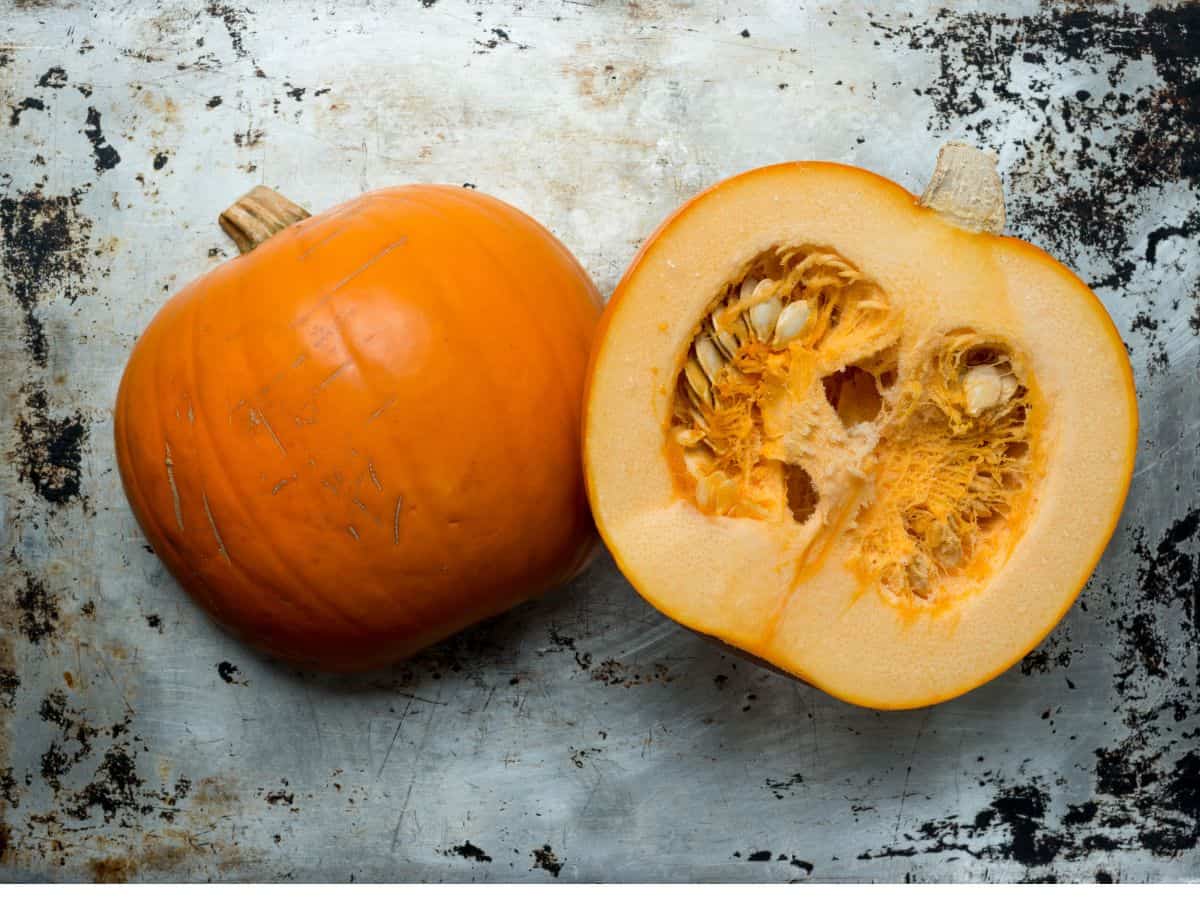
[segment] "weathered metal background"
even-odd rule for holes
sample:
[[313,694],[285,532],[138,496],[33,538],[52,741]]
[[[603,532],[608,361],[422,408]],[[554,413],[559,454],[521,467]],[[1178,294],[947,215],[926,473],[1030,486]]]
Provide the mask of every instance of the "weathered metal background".
[[[1195,5],[982,3],[849,4],[407,0],[400,2],[43,3],[0,1],[0,424],[0,879],[729,880],[1200,879],[1200,92],[1200,10]],[[917,189],[948,137],[998,149],[1010,194],[1011,231],[1054,252],[1093,286],[1113,315],[1136,365],[1143,426],[1134,486],[1119,531],[1079,604],[1039,650],[994,683],[938,708],[886,715],[850,707],[742,662],[655,614],[604,559],[580,581],[380,676],[350,679],[299,674],[262,659],[227,638],[185,599],[141,539],[114,473],[110,408],[127,351],[163,299],[234,252],[215,226],[216,213],[252,183],[267,182],[315,211],[369,188],[412,180],[469,183],[529,210],[574,248],[606,293],[659,218],[706,184],[749,167],[799,157],[859,163]]]

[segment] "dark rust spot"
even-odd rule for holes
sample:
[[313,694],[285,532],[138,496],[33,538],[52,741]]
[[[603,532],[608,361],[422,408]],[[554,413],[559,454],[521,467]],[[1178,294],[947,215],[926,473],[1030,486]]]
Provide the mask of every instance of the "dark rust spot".
[[548,872],[555,878],[559,877],[563,864],[557,857],[550,844],[546,844],[539,848],[530,852],[534,859],[534,866],[531,868],[540,868]]
[[493,861],[491,856],[486,853],[479,847],[468,840],[461,844],[454,846],[447,850],[442,851],[443,855],[449,856],[454,855],[474,862],[489,863]]
[[131,858],[114,856],[90,860],[87,864],[93,883],[111,884],[128,882],[137,872],[137,864]]
[[247,14],[251,10],[224,3],[214,2],[209,2],[206,9],[208,15],[219,20],[223,23],[235,54],[239,59],[248,56],[244,44],[244,38],[247,25]]
[[67,75],[64,69],[59,66],[54,66],[50,68],[39,78],[37,83],[39,87],[46,87],[54,89],[58,89],[64,87],[67,83]]
[[101,113],[94,107],[89,107],[87,114],[84,132],[92,146],[96,172],[100,174],[113,168],[120,163],[121,158],[116,149],[109,144],[103,133],[101,125]]
[[241,675],[239,668],[235,665],[227,661],[223,661],[217,664],[217,670],[220,677],[225,683],[245,686],[249,684]]
[[16,692],[20,685],[21,681],[15,670],[7,667],[0,667],[0,708],[12,709],[14,705]]
[[15,552],[10,556],[15,574],[22,579],[14,585],[14,592],[7,604],[16,614],[16,625],[18,630],[28,642],[39,645],[43,640],[55,637],[61,617],[58,598],[48,591],[44,583],[28,572],[16,574],[16,559]]
[[22,114],[28,110],[33,110],[44,111],[46,107],[43,101],[37,98],[27,97],[15,105],[11,106],[10,126],[15,127],[19,125]]
[[51,415],[48,411],[48,400],[44,390],[27,386],[24,393],[25,409],[16,418],[17,444],[11,455],[17,466],[19,478],[32,486],[35,492],[45,500],[59,507],[81,497],[81,467],[83,447],[88,437],[88,429],[79,410],[61,417]]
[[91,221],[78,213],[83,191],[78,190],[66,195],[48,196],[36,190],[22,194],[0,198],[0,267],[5,283],[23,314],[24,324],[24,344],[34,362],[41,366],[47,363],[47,344],[43,325],[36,309],[44,298],[58,296],[70,301],[78,299],[84,277],[88,270],[88,240],[92,226]]

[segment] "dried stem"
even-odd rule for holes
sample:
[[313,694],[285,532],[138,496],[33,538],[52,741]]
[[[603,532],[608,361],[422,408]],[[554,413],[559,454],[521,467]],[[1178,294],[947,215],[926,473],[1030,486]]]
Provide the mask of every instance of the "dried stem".
[[278,232],[297,222],[309,217],[310,213],[270,188],[261,185],[255,187],[241,197],[220,215],[218,220],[221,228],[234,240],[241,254],[246,254]]
[[996,167],[997,161],[995,155],[963,143],[950,142],[940,149],[933,176],[920,199],[921,205],[937,212],[959,227],[971,231],[1000,234],[1006,225],[1002,182]]

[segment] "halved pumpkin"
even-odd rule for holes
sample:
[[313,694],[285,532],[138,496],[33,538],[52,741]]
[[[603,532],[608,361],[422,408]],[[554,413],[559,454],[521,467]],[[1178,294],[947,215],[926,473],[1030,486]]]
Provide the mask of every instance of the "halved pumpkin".
[[593,353],[585,402],[584,453],[589,497],[602,535],[624,574],[652,604],[681,623],[734,645],[847,701],[879,708],[911,708],[950,699],[998,675],[1032,649],[1063,616],[1093,570],[1115,526],[1132,476],[1137,414],[1131,370],[1119,336],[1099,300],[1077,277],[1037,247],[996,233],[1004,226],[1003,197],[992,157],[963,145],[947,145],[922,199],[870,171],[828,163],[789,163],[751,171],[716,185],[680,209],[649,239],[610,300]]

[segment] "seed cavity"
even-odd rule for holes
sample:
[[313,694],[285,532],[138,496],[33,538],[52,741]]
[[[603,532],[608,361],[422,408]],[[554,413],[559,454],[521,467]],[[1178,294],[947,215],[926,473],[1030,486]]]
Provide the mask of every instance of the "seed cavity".
[[883,406],[883,397],[878,379],[860,366],[850,365],[822,379],[826,399],[846,428],[851,428],[865,422],[874,422]]
[[[793,405],[805,403],[811,388],[820,390],[819,374],[842,368],[842,359],[885,350],[893,314],[881,290],[838,255],[819,248],[775,248],[750,262],[712,304],[694,336],[680,375],[669,434],[679,450],[688,491],[704,513],[739,517],[808,520],[816,508],[795,507],[789,496],[814,497],[817,489],[797,490],[794,480],[812,477],[804,472],[808,460],[793,446],[795,435],[811,425],[795,420]],[[882,403],[876,390],[875,414]]]
[[874,480],[875,500],[859,517],[860,544],[854,562],[862,574],[879,584],[885,597],[899,606],[931,607],[969,591],[970,583],[986,576],[1011,550],[1034,503],[1033,486],[1040,475],[1039,453],[1032,452],[1037,434],[1034,419],[1042,415],[1029,388],[1031,377],[1014,349],[1004,341],[961,329],[935,342],[902,386],[880,439]]
[[887,602],[901,608],[928,609],[965,595],[1012,550],[1032,503],[1041,463],[1037,424],[1042,414],[1028,366],[1010,341],[963,328],[928,336],[905,335],[899,310],[876,282],[831,248],[804,246],[776,246],[748,261],[721,290],[704,313],[681,362],[667,433],[680,491],[705,515],[759,520],[797,529],[797,565],[802,565],[810,547],[841,534],[851,534],[850,567]]
[[802,524],[808,520],[816,510],[819,502],[819,495],[811,477],[805,469],[799,466],[786,466],[786,486],[788,507],[793,518],[796,522]]

